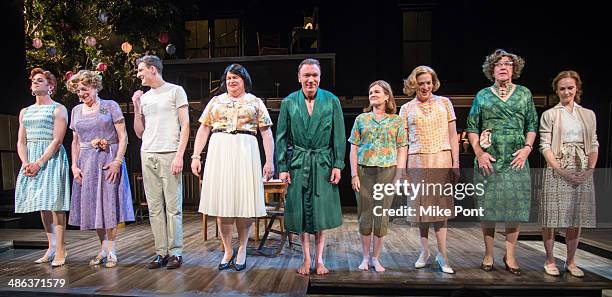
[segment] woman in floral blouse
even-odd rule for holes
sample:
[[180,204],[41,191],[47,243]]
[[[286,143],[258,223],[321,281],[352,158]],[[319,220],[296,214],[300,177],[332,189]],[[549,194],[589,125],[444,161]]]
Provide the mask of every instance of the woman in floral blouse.
[[[232,64],[225,69],[222,79],[221,88],[223,93],[212,98],[207,105],[200,119],[201,125],[196,135],[191,167],[194,174],[199,176],[201,169],[200,155],[211,133],[210,141],[203,176],[202,189],[199,212],[212,216],[216,216],[219,224],[225,253],[218,270],[222,270],[234,267],[238,271],[246,269],[246,249],[250,231],[254,217],[261,217],[266,215],[264,196],[263,181],[271,178],[274,172],[273,161],[274,142],[270,127],[272,122],[266,107],[262,100],[249,93],[252,85],[251,79],[245,68],[238,64]],[[262,136],[266,160],[262,170],[256,134],[259,129]],[[239,248],[237,252],[232,249],[232,230],[235,221],[239,237]]]
[[380,254],[383,244],[383,238],[387,233],[389,217],[381,215],[383,211],[391,207],[393,196],[386,195],[376,196],[373,190],[375,184],[388,184],[393,183],[395,177],[405,168],[407,139],[404,123],[396,113],[396,106],[391,88],[387,82],[380,80],[372,83],[369,88],[369,97],[370,105],[356,119],[348,141],[351,143],[350,160],[352,180],[352,186],[356,193],[358,208],[359,231],[361,238],[363,253],[363,260],[359,266],[359,270],[368,270],[370,265],[370,247],[373,241],[373,249],[372,265],[376,272],[386,271],[379,261]]

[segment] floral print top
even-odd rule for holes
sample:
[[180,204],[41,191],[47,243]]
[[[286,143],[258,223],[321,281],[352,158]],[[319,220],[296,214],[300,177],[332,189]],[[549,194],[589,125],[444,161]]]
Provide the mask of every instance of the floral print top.
[[199,120],[204,126],[209,126],[214,130],[220,130],[226,132],[231,132],[236,130],[241,131],[246,131],[256,133],[258,128],[264,127],[273,125],[266,107],[261,99],[247,92],[239,98],[233,98],[226,93],[222,94],[214,97],[208,103]]
[[397,165],[397,148],[405,146],[408,144],[406,129],[403,120],[396,114],[386,114],[378,121],[374,113],[369,112],[358,115],[354,123],[348,142],[354,145],[358,146],[358,164],[366,166],[388,167]]

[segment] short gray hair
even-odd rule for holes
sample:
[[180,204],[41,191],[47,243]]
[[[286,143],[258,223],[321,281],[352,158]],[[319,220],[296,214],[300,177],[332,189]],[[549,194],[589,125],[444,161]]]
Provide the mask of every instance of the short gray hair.
[[318,60],[310,58],[304,60],[299,64],[298,69],[298,75],[303,65],[316,65],[319,69],[320,73],[321,72],[321,68],[320,63]]

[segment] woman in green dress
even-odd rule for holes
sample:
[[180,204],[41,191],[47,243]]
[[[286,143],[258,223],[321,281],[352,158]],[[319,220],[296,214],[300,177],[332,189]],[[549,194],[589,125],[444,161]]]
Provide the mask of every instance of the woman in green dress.
[[476,155],[474,165],[479,173],[475,175],[475,182],[484,184],[484,194],[476,197],[477,204],[484,209],[484,216],[480,217],[485,246],[485,254],[481,267],[485,271],[493,270],[493,255],[495,222],[506,222],[506,253],[503,259],[507,271],[520,276],[520,269],[514,253],[520,229],[519,222],[528,222],[531,202],[531,183],[527,159],[533,148],[538,119],[531,93],[526,87],[514,84],[512,80],[519,77],[524,66],[524,60],[517,55],[498,49],[486,57],[483,67],[484,75],[495,84],[479,91],[474,100],[467,121],[468,137]]

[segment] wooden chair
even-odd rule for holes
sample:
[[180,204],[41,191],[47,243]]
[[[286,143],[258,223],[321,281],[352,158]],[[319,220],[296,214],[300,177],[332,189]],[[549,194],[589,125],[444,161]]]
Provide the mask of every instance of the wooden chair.
[[258,54],[261,55],[285,55],[289,53],[289,49],[285,47],[281,47],[281,40],[279,34],[273,34],[267,33],[257,32],[257,36]]
[[[270,211],[277,211],[278,205],[279,202],[275,202],[271,201],[271,197],[275,194],[279,194],[280,198],[278,199],[284,200],[284,196],[286,189],[286,185],[281,182],[264,182],[264,191],[265,197],[266,211],[268,215],[264,217],[260,217],[256,218],[255,223],[255,239],[258,243],[260,240],[259,233],[260,235],[260,222],[263,218],[264,222],[264,227],[268,225],[268,221],[272,217],[269,215]],[[279,219],[281,231],[285,230],[284,229],[283,218],[282,215]]]
[[[264,182],[264,189],[266,196],[267,211],[267,215],[264,219],[267,223],[263,237],[260,242],[257,251],[261,254],[267,256],[278,256],[282,250],[287,239],[289,239],[289,245],[295,244],[291,240],[292,233],[285,230],[283,225],[284,209],[284,204],[285,196],[288,185],[286,182],[280,181],[272,181],[270,182]],[[281,241],[279,246],[273,255],[267,254],[264,251],[265,243],[268,237],[271,232],[281,235]],[[269,198],[270,194],[279,194],[279,198],[278,202],[272,203]],[[280,225],[280,229],[273,229],[273,225],[278,218]],[[257,218],[256,227],[257,238],[259,231],[259,220],[262,218]]]
[[143,177],[141,173],[133,173],[132,176],[133,198],[135,205],[135,218],[138,223],[139,220],[142,224],[145,218],[148,218],[148,206],[145,195],[144,188]]

